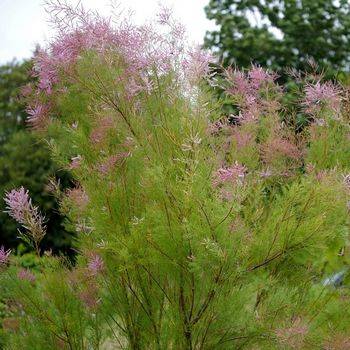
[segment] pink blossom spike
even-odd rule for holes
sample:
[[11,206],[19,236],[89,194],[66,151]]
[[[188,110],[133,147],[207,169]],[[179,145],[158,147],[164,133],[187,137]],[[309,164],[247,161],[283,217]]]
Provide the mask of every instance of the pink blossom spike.
[[103,260],[100,255],[96,254],[95,254],[89,259],[87,268],[92,275],[96,275],[103,271],[104,267],[104,263]]
[[245,176],[246,170],[247,170],[245,166],[240,164],[237,161],[233,166],[219,169],[215,172],[213,182],[213,186],[216,187],[222,184],[230,182],[235,183],[241,181]]
[[30,239],[34,242],[37,250],[40,242],[46,233],[46,228],[44,224],[44,216],[42,216],[37,206],[33,206],[27,190],[22,187],[19,189],[15,189],[5,194],[6,212],[12,217],[26,229],[28,230]]
[[253,89],[259,89],[262,85],[265,82],[272,82],[276,79],[275,75],[268,72],[262,68],[258,66],[253,65],[249,72],[248,71],[248,76],[252,85]]
[[266,162],[270,162],[281,156],[292,159],[296,161],[301,157],[302,153],[295,144],[287,139],[280,138],[276,138],[269,141],[262,147],[263,153],[263,158]]
[[236,130],[233,136],[236,143],[238,149],[241,149],[248,146],[249,145],[253,144],[254,139],[254,135],[252,133],[246,132],[241,132],[240,130]]
[[225,73],[227,80],[230,84],[230,87],[225,90],[229,94],[234,95],[238,94],[239,95],[245,96],[250,93],[250,87],[249,82],[244,73],[240,71],[236,70],[228,69]]
[[188,54],[188,58],[184,60],[183,65],[185,72],[188,76],[190,81],[197,81],[201,78],[205,77],[209,72],[209,63],[213,60],[213,56],[208,52],[203,50],[199,47],[194,48],[196,49],[191,50]]
[[5,250],[4,246],[1,246],[0,251],[0,266],[5,265],[8,263],[9,257],[11,253],[11,250]]
[[50,111],[50,107],[41,103],[37,102],[34,106],[28,106],[26,109],[28,116],[27,120],[30,125],[35,129],[42,129],[47,121]]
[[322,109],[324,107],[328,108],[335,113],[339,113],[341,99],[340,94],[340,89],[335,85],[331,82],[322,83],[318,81],[316,84],[308,84],[305,88],[305,98],[303,102],[306,112],[312,115],[316,116]]
[[29,197],[28,191],[22,187],[18,190],[14,189],[9,192],[7,192],[4,199],[7,206],[6,208],[9,215],[13,218],[18,222],[25,225],[27,219],[26,217],[31,209],[31,200]]

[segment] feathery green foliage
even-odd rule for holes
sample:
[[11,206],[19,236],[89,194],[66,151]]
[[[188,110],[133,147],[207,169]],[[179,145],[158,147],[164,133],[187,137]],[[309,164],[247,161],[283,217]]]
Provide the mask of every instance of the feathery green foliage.
[[[32,123],[49,142],[53,156],[62,167],[70,168],[77,186],[68,193],[57,192],[63,210],[77,230],[79,251],[76,267],[52,256],[47,265],[33,276],[20,272],[5,250],[1,250],[2,265],[1,284],[13,316],[5,323],[7,348],[12,349],[258,349],[314,349],[347,346],[350,322],[342,318],[349,306],[348,289],[337,289],[323,280],[335,271],[346,269],[348,262],[348,223],[349,178],[344,176],[350,171],[343,152],[350,152],[347,142],[349,126],[339,104],[340,92],[332,85],[307,85],[303,106],[313,121],[299,135],[282,121],[282,93],[272,74],[256,68],[248,72],[227,71],[225,79],[227,98],[238,112],[235,126],[221,113],[220,104],[204,82],[205,75],[203,53],[181,61],[181,54],[166,56],[170,63],[164,71],[150,58],[140,70],[133,65],[139,52],[123,50],[112,39],[101,46],[95,37],[96,48],[85,47],[65,65],[49,66],[58,70],[51,85],[39,88],[34,96],[36,103],[50,103],[50,114],[32,113]],[[26,225],[29,219],[41,217],[22,189],[8,194],[6,200],[10,215]],[[148,29],[128,26],[128,32],[122,31],[123,44],[132,34],[148,33],[152,43],[161,39]],[[97,17],[92,20],[107,37],[118,38],[118,30],[110,32]],[[86,19],[89,29],[78,33],[79,41],[101,31],[90,31],[92,24]],[[42,79],[46,78],[47,56],[40,56]],[[202,75],[190,75],[187,69],[192,61]],[[129,87],[134,78],[138,89]],[[175,41],[163,40],[172,46]]]

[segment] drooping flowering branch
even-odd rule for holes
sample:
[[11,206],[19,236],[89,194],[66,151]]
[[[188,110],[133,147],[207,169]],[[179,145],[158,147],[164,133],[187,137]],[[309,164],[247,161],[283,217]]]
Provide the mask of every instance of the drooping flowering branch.
[[44,237],[46,233],[46,228],[44,223],[45,219],[40,212],[38,207],[34,206],[29,196],[28,191],[21,187],[21,188],[12,190],[12,191],[6,193],[5,200],[6,205],[7,213],[12,217],[28,231],[27,233],[21,233],[22,238],[29,243],[33,244],[38,254],[39,254],[39,246],[41,241]]

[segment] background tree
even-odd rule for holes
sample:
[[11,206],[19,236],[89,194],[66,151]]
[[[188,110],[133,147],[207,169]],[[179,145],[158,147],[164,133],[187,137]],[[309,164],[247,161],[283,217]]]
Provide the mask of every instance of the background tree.
[[[57,211],[58,204],[54,197],[46,190],[46,185],[50,176],[60,176],[67,187],[69,180],[63,171],[59,171],[50,158],[48,149],[43,142],[39,142],[33,134],[26,128],[26,114],[25,109],[19,98],[20,90],[33,79],[30,75],[31,61],[19,62],[13,61],[0,67],[0,195],[4,197],[4,193],[15,186],[26,185],[34,200],[41,204],[44,209],[49,229],[48,235],[43,243],[46,249],[50,248],[55,252],[62,250],[68,252],[72,242],[72,235],[63,228],[63,218]],[[0,245],[4,245],[9,248],[16,248],[18,244],[17,234],[17,227],[4,211],[5,205],[1,200],[0,205]]]
[[0,66],[0,143],[4,144],[13,133],[17,131],[25,128],[25,121],[26,115],[23,107],[19,102],[18,97],[20,88],[29,82],[29,77],[28,72],[31,65],[30,61],[26,61],[22,63],[13,61]]
[[335,75],[339,71],[348,71],[350,60],[350,3],[346,0],[277,0],[211,0],[205,9],[207,17],[211,20],[215,20],[218,28],[206,34],[205,45],[219,53],[225,65],[234,63],[240,67],[247,67],[253,62],[280,72],[287,67],[303,70],[307,69],[309,59],[313,59],[321,68],[326,70],[329,76]]

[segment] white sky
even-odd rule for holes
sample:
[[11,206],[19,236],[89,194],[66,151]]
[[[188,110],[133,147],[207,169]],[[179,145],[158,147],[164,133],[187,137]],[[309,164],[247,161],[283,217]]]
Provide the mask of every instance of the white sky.
[[[15,57],[18,59],[29,58],[35,47],[36,43],[41,43],[50,38],[50,29],[47,22],[47,15],[44,10],[43,5],[43,0],[0,0],[0,64],[4,63],[11,60]],[[160,3],[173,7],[174,15],[187,27],[189,40],[201,44],[206,30],[211,29],[215,26],[205,18],[204,6],[208,4],[210,0],[167,0]],[[135,13],[135,19],[137,23],[142,23],[155,14],[160,0],[117,0],[121,8],[127,9],[131,8]],[[101,14],[108,14],[110,10],[110,0],[80,0],[85,8],[98,9]],[[68,0],[69,3],[76,4],[78,0]]]

